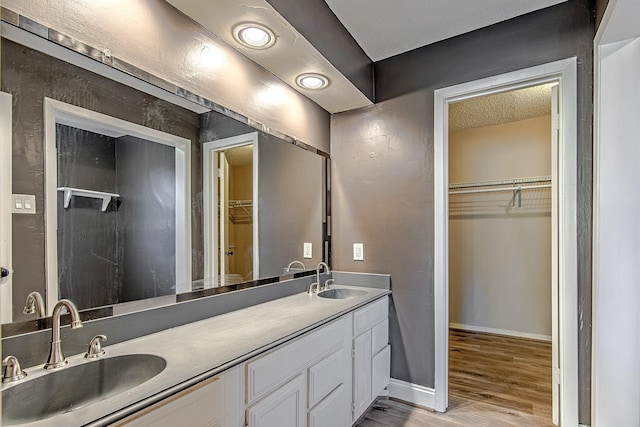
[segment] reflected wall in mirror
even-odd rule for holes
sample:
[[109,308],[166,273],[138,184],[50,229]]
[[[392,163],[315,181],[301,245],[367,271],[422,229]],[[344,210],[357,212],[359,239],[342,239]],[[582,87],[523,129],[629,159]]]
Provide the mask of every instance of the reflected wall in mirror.
[[[280,276],[290,261],[303,258],[303,243],[312,243],[314,257],[303,260],[309,269],[323,259],[324,243],[326,158],[217,112],[186,101],[180,106],[67,62],[18,42],[2,38],[2,90],[13,95],[13,135],[12,139],[13,193],[36,195],[36,215],[12,215],[13,251],[12,302],[8,303],[14,321],[30,320],[34,316],[21,314],[27,295],[34,290],[43,293],[48,303],[67,296],[86,308],[170,294],[183,290],[216,287],[234,281]],[[201,175],[207,160],[202,148],[216,147],[216,141],[247,134],[255,134],[252,197],[240,192],[241,183],[230,178],[225,201],[226,234],[222,248],[205,241],[205,199],[218,206],[214,189],[220,194],[219,182],[203,192],[205,178]],[[162,152],[151,152],[148,138],[127,130],[118,132],[84,126],[72,121],[46,119],[46,98],[60,103],[142,127],[179,139],[191,152],[184,151],[187,162],[180,166],[175,145]],[[68,187],[117,194],[102,213],[102,200],[93,201],[87,197],[68,195]],[[208,272],[204,266],[215,259],[212,248],[227,254],[225,271]],[[46,135],[52,128],[57,152],[47,152]],[[185,190],[180,190],[177,178],[189,162],[191,171],[183,181]],[[86,275],[80,265],[101,273],[95,276]],[[153,169],[145,161],[164,163],[164,168]],[[105,143],[104,147],[91,143],[92,138]],[[212,236],[221,236],[213,223]],[[46,224],[58,224],[57,232]],[[64,55],[82,56],[67,50]],[[251,239],[246,236],[249,223]]]

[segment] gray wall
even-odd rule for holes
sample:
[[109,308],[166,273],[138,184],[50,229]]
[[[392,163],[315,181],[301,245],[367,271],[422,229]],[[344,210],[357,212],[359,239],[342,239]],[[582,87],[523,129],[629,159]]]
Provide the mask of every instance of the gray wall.
[[[192,197],[196,205],[201,196],[202,186],[198,145],[198,133],[199,119],[197,114],[133,89],[6,40],[2,39],[1,61],[2,73],[1,91],[13,93],[13,135],[12,139],[13,193],[22,194],[34,194],[36,198],[37,215],[13,215],[13,286],[13,303],[15,307],[22,307],[29,291],[45,292],[44,155],[43,98],[48,97],[192,140]],[[192,208],[192,240],[194,248],[193,265],[194,278],[204,270],[197,260],[203,258],[197,256],[198,248],[202,248],[201,211]],[[29,318],[19,310],[14,310],[15,321]]]
[[176,293],[176,219],[175,148],[129,136],[118,138],[116,143],[117,193],[121,196],[118,200],[118,215],[119,263],[121,267],[121,302],[157,297]]
[[[63,206],[64,193],[58,192],[58,271],[60,296],[72,300],[79,309],[103,306],[119,302],[120,290],[120,281],[118,255],[117,210],[111,204],[105,213],[101,211],[102,200],[82,197],[72,197],[68,209]],[[116,138],[57,124],[56,129],[56,141],[58,149],[58,186],[64,186],[116,193]]]
[[[259,200],[259,261],[261,277],[279,275],[292,260],[301,260],[308,269],[315,268],[322,259],[322,167],[323,157],[280,141],[275,140],[268,135],[260,135],[258,146]],[[312,259],[303,259],[303,242],[312,242]]]
[[[391,315],[392,377],[429,387],[434,385],[433,236],[433,90],[440,88],[574,56],[578,56],[578,176],[578,245],[580,422],[589,424],[591,333],[591,212],[592,140],[592,44],[594,32],[594,11],[590,2],[571,0],[564,3],[428,46],[376,63],[376,105],[355,111],[333,115],[331,133],[333,169],[332,203],[334,267],[341,270],[391,273],[393,289],[393,309]],[[351,261],[353,242],[365,242],[365,262]]]

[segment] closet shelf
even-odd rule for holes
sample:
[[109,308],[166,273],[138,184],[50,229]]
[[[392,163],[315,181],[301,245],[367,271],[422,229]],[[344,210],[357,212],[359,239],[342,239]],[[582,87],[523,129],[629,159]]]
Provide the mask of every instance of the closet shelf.
[[552,187],[551,180],[551,176],[539,176],[537,177],[529,177],[515,178],[504,180],[482,181],[450,184],[449,189],[449,195],[463,195],[487,193],[513,192],[510,200],[512,208],[522,208],[522,192],[526,190],[537,190],[548,189]]
[[102,201],[101,211],[105,212],[112,198],[117,198],[121,196],[119,194],[96,191],[70,187],[60,187],[56,189],[64,193],[64,208],[68,208],[70,204],[71,197],[74,196],[94,198],[97,199],[101,199]]
[[[505,186],[518,187],[518,184],[536,184],[545,185],[545,187],[539,187],[544,188],[550,187],[551,181],[551,176],[539,176],[537,177],[526,177],[503,180],[481,181],[462,183],[457,183],[449,185],[450,194],[452,194],[451,190],[461,190],[482,187],[502,187],[494,191],[506,190]],[[458,195],[463,193],[454,193]],[[535,186],[527,186],[531,188]]]

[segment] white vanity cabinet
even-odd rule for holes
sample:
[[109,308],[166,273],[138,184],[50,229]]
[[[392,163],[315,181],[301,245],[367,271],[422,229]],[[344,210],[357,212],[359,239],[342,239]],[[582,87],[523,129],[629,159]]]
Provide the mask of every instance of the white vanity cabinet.
[[177,426],[202,427],[242,427],[243,416],[242,397],[243,384],[241,367],[236,367],[201,382],[115,423],[111,426],[144,427],[173,427]]
[[388,343],[388,298],[384,297],[282,344],[247,361],[157,403],[114,424],[118,426],[146,426],[163,427],[167,426],[248,427],[348,427],[355,422],[389,383],[390,349]]
[[327,324],[246,363],[246,426],[254,427],[349,426],[350,422],[349,400],[345,391],[351,389],[350,378],[350,355],[348,351],[351,339],[351,313]]
[[388,298],[384,298],[357,310],[353,315],[353,389],[352,421],[355,422],[374,401],[379,394],[388,386],[390,377],[390,347],[388,343]]

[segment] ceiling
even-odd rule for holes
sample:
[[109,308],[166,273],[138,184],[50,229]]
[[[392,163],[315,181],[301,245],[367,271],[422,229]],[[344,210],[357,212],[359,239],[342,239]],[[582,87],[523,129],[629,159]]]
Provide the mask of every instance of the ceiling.
[[[374,96],[367,97],[340,70],[346,68],[327,59],[327,46],[335,50],[350,43],[360,52],[356,42],[374,62],[432,43],[559,3],[567,0],[327,0],[323,3],[319,0],[217,0],[213,3],[205,0],[166,0],[221,39],[330,113],[336,113],[371,105]],[[250,49],[237,42],[232,35],[233,26],[246,21],[256,22],[271,28],[276,36],[276,44],[265,50]],[[306,90],[296,85],[296,76],[310,72],[318,72],[328,76],[330,83],[327,88],[320,90]],[[308,19],[297,20],[298,29],[277,10],[286,10],[295,16]],[[319,16],[309,18],[311,12],[322,12],[323,21]],[[312,44],[303,34],[310,34],[317,44]],[[346,32],[340,33],[343,27],[353,36],[353,41]],[[372,73],[368,85],[373,86]]]
[[426,45],[468,32],[565,1],[565,0],[390,0],[325,0],[333,12],[372,60],[377,61]]
[[495,125],[551,115],[551,89],[556,83],[547,84],[478,97],[449,104],[449,129],[453,131]]

